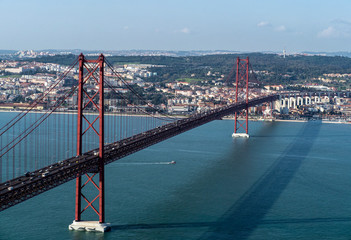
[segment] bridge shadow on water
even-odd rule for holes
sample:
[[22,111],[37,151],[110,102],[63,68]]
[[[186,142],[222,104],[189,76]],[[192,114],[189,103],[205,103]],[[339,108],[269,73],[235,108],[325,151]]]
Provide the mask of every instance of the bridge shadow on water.
[[112,230],[121,231],[149,229],[165,229],[188,228],[207,228],[208,230],[199,239],[247,239],[254,230],[260,225],[289,224],[329,222],[350,222],[351,218],[320,218],[298,219],[288,219],[262,220],[269,211],[293,178],[310,151],[316,138],[317,138],[322,122],[307,122],[303,128],[297,133],[295,138],[292,142],[260,179],[216,222],[199,222],[177,223],[132,224],[112,226]]
[[[114,225],[110,227],[114,230],[128,230],[149,229],[161,229],[184,228],[191,228],[214,227],[218,227],[222,224],[219,222],[190,222],[186,223],[164,223],[142,224],[136,224]],[[287,224],[292,224],[315,223],[324,223],[347,222],[351,222],[351,217],[343,218],[339,218],[314,218],[292,219],[284,219],[264,220],[260,221],[261,226],[262,225]]]
[[206,232],[200,239],[247,239],[252,232],[261,224],[264,217],[278,199],[296,173],[310,151],[313,144],[319,133],[321,122],[308,122],[299,132],[294,140],[286,149],[270,168],[266,172],[232,207],[219,219],[217,223]]
[[[135,224],[115,225],[111,226],[112,230],[116,231],[131,230],[154,229],[166,229],[189,228],[201,228],[208,227],[217,228],[221,226],[221,222],[189,222],[187,223],[164,223],[142,224]],[[351,222],[351,218],[306,218],[302,219],[284,219],[264,220],[260,221],[259,225],[289,224],[294,224],[317,223],[326,223],[347,222]],[[227,239],[233,239],[233,237],[237,240],[237,236],[231,235]],[[218,239],[217,235],[215,239]]]

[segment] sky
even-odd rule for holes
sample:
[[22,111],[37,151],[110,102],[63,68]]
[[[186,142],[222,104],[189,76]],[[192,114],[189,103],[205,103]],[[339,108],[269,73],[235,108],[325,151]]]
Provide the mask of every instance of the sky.
[[58,1],[42,0],[0,0],[0,49],[10,50],[73,49],[98,50],[220,50],[243,51],[281,51],[285,49],[287,53],[307,51],[322,52],[351,51],[351,0],[345,0],[234,0],[93,0],[62,0]]

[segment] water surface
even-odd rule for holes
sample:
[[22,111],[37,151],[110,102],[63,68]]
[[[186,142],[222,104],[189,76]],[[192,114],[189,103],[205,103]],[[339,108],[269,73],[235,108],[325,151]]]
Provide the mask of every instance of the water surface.
[[[351,125],[333,124],[323,124],[317,121],[303,123],[283,122],[266,123],[262,122],[250,122],[250,139],[232,139],[233,121],[215,121],[172,138],[106,166],[106,220],[112,224],[112,231],[104,234],[98,233],[72,232],[67,229],[74,217],[74,191],[75,183],[72,181],[0,213],[0,239],[246,239],[351,239],[351,164],[349,142],[351,135]],[[164,164],[174,160],[177,164]]]

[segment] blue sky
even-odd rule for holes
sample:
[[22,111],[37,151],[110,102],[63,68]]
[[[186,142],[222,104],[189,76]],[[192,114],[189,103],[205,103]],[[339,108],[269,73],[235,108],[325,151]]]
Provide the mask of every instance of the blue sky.
[[125,50],[134,49],[157,50],[226,50],[249,51],[281,51],[285,48],[287,52],[316,51],[351,51],[351,0],[240,0],[122,0],[62,0],[58,1],[42,0],[0,0],[0,49],[75,49],[98,50]]

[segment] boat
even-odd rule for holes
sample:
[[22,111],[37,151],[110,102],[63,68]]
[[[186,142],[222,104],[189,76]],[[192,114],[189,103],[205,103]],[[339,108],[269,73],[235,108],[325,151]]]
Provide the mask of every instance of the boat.
[[168,163],[170,164],[176,164],[176,161],[172,161],[170,162]]

